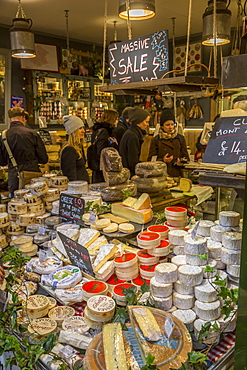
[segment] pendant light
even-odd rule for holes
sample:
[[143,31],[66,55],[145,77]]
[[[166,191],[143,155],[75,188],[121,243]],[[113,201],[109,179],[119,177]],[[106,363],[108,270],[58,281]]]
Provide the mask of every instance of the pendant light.
[[[231,12],[228,8],[230,4],[229,0],[227,6],[227,0],[216,0],[216,45],[222,45],[230,43],[230,38],[231,16]],[[214,37],[214,0],[208,0],[208,6],[205,11],[203,15],[203,25],[202,40],[202,44],[208,46],[214,46],[215,42]]]
[[[156,10],[155,9],[155,0],[128,0],[129,2],[129,19],[132,20],[143,20],[151,18],[155,15]],[[126,8],[126,0],[119,0],[119,17],[123,19],[128,19],[128,12]]]
[[31,29],[32,23],[32,19],[27,19],[21,4],[21,0],[18,0],[19,4],[18,5],[18,9],[11,28],[10,33],[11,51],[12,57],[21,58],[31,58],[36,57],[34,38],[34,35]]

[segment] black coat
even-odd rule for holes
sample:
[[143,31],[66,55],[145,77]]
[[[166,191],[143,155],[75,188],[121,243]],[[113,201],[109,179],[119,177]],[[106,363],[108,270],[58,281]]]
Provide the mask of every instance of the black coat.
[[89,177],[86,168],[86,160],[85,155],[83,150],[82,155],[82,156],[79,160],[79,156],[76,150],[71,146],[67,146],[62,150],[61,157],[61,169],[63,173],[63,175],[68,177],[69,181],[74,181],[78,180],[87,181],[89,184]]
[[113,132],[113,136],[117,139],[119,147],[122,138],[125,132],[130,128],[130,123],[129,125],[123,117],[120,117],[118,122],[117,127],[114,128]]
[[[93,127],[93,131],[91,139],[91,141],[92,145],[95,141],[95,138],[98,133],[98,129],[102,129],[99,134],[98,138],[95,144],[97,155],[97,159],[99,165],[100,163],[100,154],[102,150],[103,149],[107,147],[112,146],[118,149],[118,146],[114,143],[110,143],[110,137],[113,137],[113,127],[109,124],[105,122],[96,122]],[[104,179],[103,174],[101,170],[97,170],[92,172],[92,183],[104,182]]]
[[121,141],[119,151],[122,158],[123,166],[129,169],[131,173],[131,177],[135,175],[135,165],[141,161],[139,159],[141,151],[141,146],[143,142],[143,138],[146,133],[147,132],[143,130],[137,126],[132,124],[130,128],[124,134]]
[[[12,121],[10,127],[8,130],[6,135],[8,143],[15,159],[17,163],[19,171],[32,171],[36,172],[40,171],[39,164],[45,164],[48,162],[48,158],[44,144],[40,137],[38,133],[33,130],[26,127],[19,121]],[[2,140],[1,139],[0,146],[0,165],[3,166],[8,165],[9,169],[9,182],[9,191],[12,192],[18,189],[19,183],[16,170],[13,166],[10,160],[7,152]]]

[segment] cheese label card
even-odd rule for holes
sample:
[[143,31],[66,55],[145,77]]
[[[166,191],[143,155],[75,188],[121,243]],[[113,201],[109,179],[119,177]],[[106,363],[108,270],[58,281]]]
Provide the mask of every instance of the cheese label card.
[[171,316],[169,314],[168,317],[167,317],[165,322],[164,327],[165,336],[169,339],[171,337],[175,324]]
[[75,241],[66,236],[59,232],[58,233],[60,238],[72,264],[79,267],[85,273],[94,277],[93,267],[92,266],[88,250],[84,247]]
[[47,251],[44,249],[40,248],[39,251],[39,259],[41,262],[45,262],[48,256],[47,255]]
[[89,222],[94,224],[97,216],[95,213],[90,213]]
[[38,230],[38,234],[42,235],[46,235],[46,226],[42,225],[39,225]]
[[78,220],[81,220],[81,216],[83,215],[84,211],[84,207],[85,203],[84,199],[70,195],[61,193],[60,197],[59,210],[59,216],[61,220],[61,222],[66,222],[79,223]]
[[199,228],[200,221],[198,221],[195,226],[191,233],[191,238],[194,240],[196,237],[198,226]]
[[65,360],[69,358],[76,353],[78,352],[72,347],[68,345],[65,346],[60,350],[58,354],[61,358]]

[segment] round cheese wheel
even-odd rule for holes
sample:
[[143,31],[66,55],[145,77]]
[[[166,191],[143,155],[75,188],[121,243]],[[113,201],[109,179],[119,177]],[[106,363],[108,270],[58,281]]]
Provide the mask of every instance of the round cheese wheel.
[[198,301],[200,300],[196,300],[195,303],[195,311],[198,317],[203,320],[207,320],[210,321],[218,319],[220,317],[220,313],[221,309],[220,306],[220,302],[221,301],[217,300],[213,302],[207,302],[209,303]]
[[158,233],[144,232],[140,232],[137,237],[137,241],[138,247],[148,249],[152,249],[158,247],[160,244],[160,236]]
[[8,227],[7,226],[6,234],[11,235],[18,235],[23,234],[25,229],[23,229],[25,228],[16,223],[11,221]]
[[107,321],[111,319],[114,315],[115,309],[115,301],[110,297],[103,295],[98,295],[96,296],[90,297],[87,302],[87,310],[89,315],[96,321],[99,319],[101,321]]
[[49,300],[46,296],[42,295],[32,295],[22,301],[22,308],[25,315],[29,317],[29,319],[35,319],[40,318],[46,316],[49,310]]
[[[130,268],[125,269],[125,271],[123,272],[124,269],[120,269],[116,269],[116,273],[117,277],[121,280],[131,280],[137,278],[139,274],[139,270],[138,265],[137,263],[136,266],[133,266]],[[146,279],[146,276],[145,277]]]
[[186,231],[182,230],[172,230],[170,231],[169,232],[168,237],[171,244],[176,245],[184,245],[184,239],[187,235],[188,233]]
[[177,292],[174,292],[173,295],[173,305],[177,307],[178,309],[182,309],[187,310],[193,308],[195,300],[194,295],[185,294],[181,294]]
[[115,298],[116,299],[118,304],[121,303],[119,304],[125,305],[126,303],[126,298],[123,292],[126,288],[127,289],[131,287],[134,287],[134,285],[130,283],[121,283],[117,285],[113,288],[113,298]]
[[86,324],[84,317],[78,316],[73,316],[68,318],[67,319],[66,317],[62,323],[62,329],[66,331],[82,334],[83,334],[89,331],[90,327]]
[[150,288],[151,294],[155,297],[164,298],[169,297],[172,293],[173,288],[173,284],[163,284],[158,282],[155,278],[156,277],[152,277],[150,281]]
[[165,212],[167,216],[175,217],[182,218],[180,217],[185,217],[186,214],[187,216],[187,209],[182,207],[172,206],[170,206],[165,208]]
[[42,203],[35,205],[29,205],[27,206],[28,212],[33,213],[34,213],[36,217],[37,216],[44,214],[45,212],[44,204]]
[[135,232],[135,226],[133,224],[129,223],[123,223],[119,224],[119,231],[124,233],[128,233],[129,234]]
[[239,278],[240,276],[240,266],[239,264],[233,265],[229,264],[226,269],[228,274],[229,274],[234,277]]
[[222,244],[224,248],[234,250],[241,250],[242,242],[242,234],[237,232],[227,232],[222,235]]
[[57,324],[62,324],[62,322],[66,319],[71,317],[75,315],[75,309],[69,306],[57,306],[48,311],[48,315],[49,317],[57,322]]
[[220,260],[222,259],[217,259],[215,260],[216,262],[216,266],[217,270],[225,270],[226,266],[227,265]]
[[148,279],[152,279],[150,278],[154,277],[155,273],[155,268],[160,264],[156,264],[156,265],[147,266],[145,265],[141,265],[139,266],[140,270],[140,274],[143,278]]
[[116,201],[120,201],[124,200],[124,195],[123,190],[127,191],[128,192],[130,196],[135,196],[137,192],[137,188],[136,184],[132,181],[128,181],[122,184],[112,186],[108,186],[105,182],[94,184],[90,184],[89,186],[89,190],[100,192],[103,200],[111,202]]
[[66,266],[59,268],[50,274],[51,283],[53,288],[61,288],[59,289],[67,288],[71,288],[75,286],[76,284],[82,280],[82,274],[80,269],[76,266],[69,265],[71,266]]
[[195,287],[195,295],[196,299],[202,302],[213,302],[217,300],[218,299],[217,295],[218,293],[214,287],[207,281],[205,281],[200,285]]
[[30,189],[31,193],[35,194],[36,195],[40,196],[46,193],[48,189],[48,185],[46,181],[39,181],[41,182],[36,182],[30,185]]
[[158,247],[149,250],[151,254],[152,254],[157,257],[162,257],[167,256],[170,252],[170,245],[169,241],[165,240],[161,240],[160,245]]
[[17,248],[22,247],[26,248],[30,247],[33,243],[33,237],[31,236],[21,236],[19,237],[14,240],[14,244]]
[[158,192],[166,188],[167,183],[166,180],[166,176],[157,177],[147,178],[143,178],[138,176],[134,176],[130,179],[135,183],[136,183],[138,192],[145,193],[149,193]]
[[72,194],[81,194],[88,191],[88,182],[84,181],[80,181],[78,180],[76,181],[69,181],[68,184],[68,192],[70,192]]
[[132,266],[137,264],[138,258],[137,260],[137,255],[134,253],[126,253],[119,257],[115,257],[114,262],[116,268],[119,269],[124,269]]
[[240,264],[241,256],[241,250],[233,250],[227,249],[222,247],[221,254],[221,261],[227,265],[238,265]]
[[34,259],[32,266],[33,271],[41,275],[46,275],[50,274],[55,271],[62,266],[63,263],[55,256],[48,256],[45,262],[40,261],[39,258]]
[[143,286],[144,284],[149,285],[150,285],[150,281],[151,280],[147,279],[142,278],[139,274],[138,277],[132,280],[131,283],[136,286],[139,287]]
[[[221,332],[216,332],[211,328],[209,333],[208,333],[207,337],[203,339],[203,343],[210,345],[217,343],[219,339],[220,333]],[[200,332],[202,328],[208,321],[209,320],[196,319],[194,322],[194,333],[196,338],[198,339],[199,335]],[[216,323],[219,328],[220,326],[218,322],[218,321],[212,320],[214,321],[210,324],[214,324],[215,321]]]
[[219,242],[209,239],[207,241],[208,254],[209,258],[218,259],[222,258],[221,257],[221,252],[222,244]]
[[165,284],[169,283],[173,283],[177,281],[177,273],[178,269],[177,266],[171,263],[160,263],[162,264],[158,264],[155,269],[155,278],[157,282]]
[[230,211],[223,211],[219,213],[219,224],[223,226],[231,226],[235,227],[239,226],[240,220],[240,214],[236,212]]
[[185,325],[190,332],[192,332],[194,328],[194,322],[196,318],[196,316],[195,312],[191,309],[186,310],[182,309],[179,309],[172,312],[172,315],[176,317],[185,324]]
[[171,309],[172,307],[172,295],[168,296],[170,297],[161,298],[157,297],[152,297],[152,300],[156,308],[166,311]]
[[98,230],[102,230],[107,227],[111,225],[111,220],[106,218],[104,218],[102,219],[96,220],[94,224],[93,223],[94,228]]
[[144,249],[137,252],[137,255],[139,260],[142,265],[153,265],[159,262],[159,258],[148,253],[148,252],[149,251]]
[[117,285],[119,284],[126,283],[126,281],[119,279],[116,274],[113,274],[106,282],[109,288],[112,289]]
[[[172,249],[173,253],[176,255],[185,255],[184,248],[184,246],[176,245],[174,245]],[[170,246],[171,248],[171,245]]]
[[24,200],[24,196],[29,193],[31,192],[27,189],[18,189],[20,190],[15,190],[14,193],[14,197],[16,200],[20,200],[22,201]]
[[[206,260],[201,258],[201,257],[197,255],[193,255],[187,254],[185,256],[186,264],[194,266],[203,266],[207,265],[207,258]],[[207,254],[206,255],[207,257]]]
[[209,237],[210,235],[210,228],[214,226],[215,225],[213,221],[207,220],[201,220],[197,229],[197,235],[203,236],[205,237]]
[[174,290],[179,293],[186,295],[184,294],[194,295],[194,286],[189,286],[182,284],[178,279],[174,284]]
[[178,280],[183,284],[189,286],[194,286],[199,285],[202,283],[203,279],[203,271],[201,267],[197,266],[195,266],[183,265],[178,268]]
[[46,219],[50,217],[51,215],[51,213],[47,213],[47,212],[41,215],[36,216],[35,219],[36,222],[42,225],[46,225],[45,224]]
[[187,235],[184,239],[184,251],[186,255],[188,255],[187,254],[196,256],[201,255],[207,253],[207,239],[204,237],[196,236],[195,239],[192,239],[191,235]]
[[178,266],[178,267],[182,265],[185,265],[186,263],[186,256],[184,255],[178,255],[173,257],[172,256],[171,263],[172,263]]
[[[91,223],[90,221],[89,223],[90,216],[91,218],[91,213],[84,213],[82,217],[83,222],[84,220],[85,225],[89,225],[90,227]],[[98,221],[98,217],[95,213],[95,221]]]
[[55,227],[54,226],[59,224],[60,222],[60,221],[59,217],[55,216],[51,216],[45,219],[45,225],[46,225],[51,228]]
[[40,196],[30,193],[27,193],[24,197],[25,202],[29,205],[37,205],[42,203],[42,200]]
[[42,195],[42,200],[48,202],[52,202],[59,199],[60,196],[59,189],[55,188],[48,188],[47,192],[46,193]]
[[136,175],[142,177],[140,178],[159,177],[164,177],[164,173],[165,175],[167,171],[167,167],[166,163],[159,161],[155,161],[157,162],[141,162],[136,165],[135,169],[135,173]]
[[117,231],[118,231],[118,224],[116,223],[111,223],[110,225],[104,228],[103,227],[103,232],[108,233],[113,233]]
[[35,214],[33,213],[28,213],[21,215],[17,215],[17,221],[16,221],[20,226],[25,227],[29,225],[34,223],[35,221]]
[[225,315],[223,315],[217,320],[219,324],[220,330],[223,330],[223,332],[231,332],[235,331],[236,327],[237,315],[232,312],[228,318],[225,318]]
[[108,291],[108,287],[107,283],[101,281],[97,281],[96,280],[92,281],[89,281],[85,283],[82,285],[83,297],[86,301],[91,297],[97,295],[106,295]]
[[169,230],[167,226],[161,225],[152,225],[147,228],[147,231],[153,233],[151,232],[158,233],[160,235],[161,239],[162,240],[166,239],[168,236],[168,234]]
[[83,312],[85,320],[85,323],[91,328],[95,330],[102,331],[102,328],[105,323],[105,322],[96,321],[90,318],[91,316],[88,312],[87,308],[86,306]]
[[0,235],[0,248],[2,249],[6,247],[7,247],[8,243],[7,240],[6,235],[2,234],[4,235]]
[[27,206],[25,202],[19,201],[19,202],[15,200],[11,200],[8,204],[8,213],[11,214],[15,215],[19,214],[23,214],[27,213]]
[[57,188],[61,191],[62,190],[67,190],[68,186],[68,178],[65,176],[54,176],[49,179],[49,187],[56,188]]
[[57,329],[57,325],[56,321],[48,318],[38,318],[40,319],[36,319],[32,320],[32,323],[28,325],[28,332],[35,335],[36,336],[47,336],[51,333],[55,331]]
[[224,228],[218,225],[214,226],[210,229],[210,236],[212,240],[216,241],[221,243],[222,241],[222,236],[225,231]]

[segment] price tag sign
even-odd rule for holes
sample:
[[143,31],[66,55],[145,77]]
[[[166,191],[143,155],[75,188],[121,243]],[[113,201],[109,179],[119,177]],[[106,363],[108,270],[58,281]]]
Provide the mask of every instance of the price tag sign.
[[196,237],[198,226],[199,228],[200,221],[198,221],[195,226],[191,233],[191,238],[194,240]]
[[41,262],[45,262],[48,256],[47,254],[47,250],[40,248],[39,251],[39,259]]
[[152,156],[151,161],[152,162],[156,162],[157,160],[157,156]]
[[38,230],[38,234],[42,235],[46,235],[46,226],[42,225],[39,225]]
[[171,316],[169,314],[165,322],[164,327],[164,331],[165,335],[169,340],[171,336],[174,328],[175,324]]
[[94,224],[96,219],[96,214],[94,213],[90,213],[89,222]]

